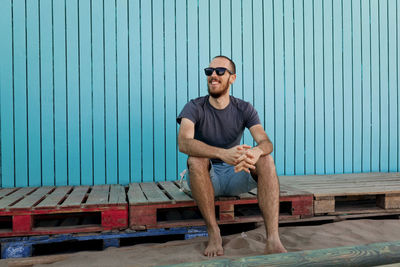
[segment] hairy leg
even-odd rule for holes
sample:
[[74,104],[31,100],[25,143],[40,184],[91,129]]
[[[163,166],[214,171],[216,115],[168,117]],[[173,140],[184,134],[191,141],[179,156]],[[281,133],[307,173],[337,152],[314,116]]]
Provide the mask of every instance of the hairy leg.
[[209,237],[208,244],[204,252],[204,256],[218,256],[223,255],[222,240],[219,227],[216,220],[214,198],[214,189],[210,178],[209,171],[210,163],[208,158],[190,157],[188,159],[188,165],[190,177],[190,184],[192,195],[196,202],[205,221],[207,228]]
[[267,242],[266,245],[266,253],[269,254],[287,252],[281,243],[278,230],[279,224],[279,183],[275,168],[274,160],[270,154],[266,156],[260,157],[256,165],[256,173],[254,174],[257,178],[258,188],[258,201],[264,220],[266,231]]

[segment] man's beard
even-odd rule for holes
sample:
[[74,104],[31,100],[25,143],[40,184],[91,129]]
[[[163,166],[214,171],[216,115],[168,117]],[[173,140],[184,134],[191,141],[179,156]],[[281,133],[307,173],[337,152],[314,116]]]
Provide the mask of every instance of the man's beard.
[[221,84],[223,87],[223,89],[221,91],[217,92],[211,92],[210,87],[210,83],[213,81],[211,80],[209,84],[208,82],[208,92],[210,96],[216,99],[220,97],[225,94],[228,90],[229,89],[229,85],[228,80],[225,84],[225,85],[221,83]]

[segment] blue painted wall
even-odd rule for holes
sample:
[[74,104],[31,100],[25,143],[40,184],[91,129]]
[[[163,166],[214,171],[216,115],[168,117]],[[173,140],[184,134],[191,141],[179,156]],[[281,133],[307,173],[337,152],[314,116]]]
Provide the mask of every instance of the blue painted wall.
[[[400,0],[390,0],[188,0],[0,0],[0,47],[1,187],[49,185],[122,183],[148,181],[174,180],[185,167],[185,155],[178,153],[176,116],[187,101],[207,92],[203,69],[212,57],[219,54],[230,56],[236,62],[238,76],[231,93],[253,103],[275,147],[274,155],[279,175],[319,174],[400,171],[399,130],[399,70]],[[243,142],[253,143],[248,131]]]

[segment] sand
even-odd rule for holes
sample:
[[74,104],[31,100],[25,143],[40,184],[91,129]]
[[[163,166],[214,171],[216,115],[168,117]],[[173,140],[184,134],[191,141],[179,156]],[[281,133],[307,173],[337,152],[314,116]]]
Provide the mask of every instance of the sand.
[[[29,259],[37,259],[43,263],[33,265],[37,267],[60,266],[58,267],[73,266],[152,266],[209,260],[202,253],[205,247],[207,238],[199,237],[191,240],[172,241],[160,244],[142,244],[118,248],[109,248],[103,251],[70,253],[48,257],[33,257]],[[342,246],[350,246],[381,242],[400,241],[400,220],[371,220],[363,219],[345,221],[313,226],[296,226],[280,227],[280,233],[282,242],[289,252],[304,250],[330,248]],[[233,235],[223,236],[223,243],[225,250],[225,255],[217,258],[228,258],[252,256],[263,254],[265,238],[265,230],[262,226],[252,230]],[[24,259],[8,259],[0,261],[1,266],[23,266]]]

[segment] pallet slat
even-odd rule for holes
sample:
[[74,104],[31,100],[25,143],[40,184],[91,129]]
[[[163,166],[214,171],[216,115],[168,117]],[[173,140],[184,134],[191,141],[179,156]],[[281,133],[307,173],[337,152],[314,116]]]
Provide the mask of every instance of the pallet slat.
[[36,204],[36,208],[56,208],[60,201],[65,198],[67,194],[71,191],[72,187],[73,186],[63,186],[61,187],[57,187],[53,192],[37,205]]
[[143,204],[148,203],[148,201],[146,197],[142,191],[140,185],[136,183],[133,183],[129,185],[128,196],[128,200],[130,205]]
[[170,196],[176,201],[193,201],[193,199],[187,195],[176,186],[173,182],[169,181],[165,182],[160,182],[159,184],[163,187],[165,191],[167,191]]
[[81,186],[73,188],[73,190],[67,198],[61,205],[61,207],[65,208],[66,207],[71,207],[80,206],[86,194],[89,189],[89,186]]
[[31,194],[24,198],[20,201],[11,207],[9,208],[12,209],[21,209],[32,208],[35,204],[46,196],[46,194],[47,194],[53,190],[55,188],[52,186],[50,187],[41,187],[37,190]]
[[152,183],[140,183],[140,186],[143,192],[147,198],[149,202],[153,203],[166,202],[171,202],[171,200],[160,190],[156,184]]
[[104,204],[108,203],[110,187],[109,185],[96,185],[95,187],[94,185],[88,196],[88,198],[85,204],[88,205],[93,205]]
[[5,196],[19,189],[20,188],[2,188],[4,189],[0,189],[0,198]]
[[0,200],[0,209],[2,209],[6,208],[11,204],[15,203],[26,195],[37,189],[35,186],[35,188],[31,187],[28,187],[24,188],[20,188],[16,191],[9,195],[7,197]]
[[123,204],[127,203],[126,200],[126,196],[125,189],[123,186],[119,185],[111,185],[110,191],[109,204]]

